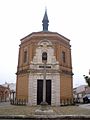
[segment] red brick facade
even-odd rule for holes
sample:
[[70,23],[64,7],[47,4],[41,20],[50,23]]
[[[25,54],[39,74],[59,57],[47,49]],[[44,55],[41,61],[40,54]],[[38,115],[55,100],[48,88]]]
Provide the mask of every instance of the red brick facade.
[[[22,39],[21,38],[21,42],[19,50],[19,56],[18,61],[17,76],[16,91],[16,95],[17,99],[27,99],[28,101],[28,89],[30,69],[30,65],[33,60],[34,56],[35,56],[37,47],[39,42],[45,39],[51,42],[52,43],[52,47],[54,51],[54,55],[59,64],[60,84],[60,99],[69,99],[73,98],[73,87],[72,68],[71,51],[70,40],[59,34],[54,32],[37,32],[29,35]],[[27,60],[27,62],[24,61],[24,53],[26,49],[28,55]]]

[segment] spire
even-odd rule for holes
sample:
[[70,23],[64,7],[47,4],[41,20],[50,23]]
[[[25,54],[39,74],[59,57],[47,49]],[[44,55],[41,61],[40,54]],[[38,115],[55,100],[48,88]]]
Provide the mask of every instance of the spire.
[[43,25],[42,23],[43,27],[43,31],[48,31],[48,24],[49,22],[47,14],[47,9],[45,9],[45,13],[42,21]]

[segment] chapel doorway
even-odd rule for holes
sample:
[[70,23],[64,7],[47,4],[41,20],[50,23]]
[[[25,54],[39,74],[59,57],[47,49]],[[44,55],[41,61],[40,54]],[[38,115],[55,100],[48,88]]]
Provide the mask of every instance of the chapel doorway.
[[[37,105],[41,105],[40,104],[43,100],[43,80],[39,79],[38,81],[37,79]],[[50,106],[51,104],[51,80],[46,80],[46,101]]]

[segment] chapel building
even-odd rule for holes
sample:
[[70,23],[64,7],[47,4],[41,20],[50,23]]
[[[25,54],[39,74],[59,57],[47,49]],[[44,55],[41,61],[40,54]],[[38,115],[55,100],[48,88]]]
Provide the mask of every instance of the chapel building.
[[[21,39],[21,42],[19,50],[18,63],[17,71],[16,76],[17,74],[16,89],[16,99],[23,99],[27,100],[28,104],[32,106],[33,105],[39,105],[43,100],[43,84],[45,78],[46,80],[45,92],[46,96],[46,102],[50,105],[56,105],[54,106],[60,105],[60,101],[66,99],[72,99],[73,97],[73,81],[72,66],[71,53],[71,49],[70,40],[56,32],[51,32],[48,30],[49,20],[47,15],[47,11],[46,10],[42,21],[43,25],[43,30],[39,32],[34,32]],[[44,60],[46,60],[45,68],[44,66]]]

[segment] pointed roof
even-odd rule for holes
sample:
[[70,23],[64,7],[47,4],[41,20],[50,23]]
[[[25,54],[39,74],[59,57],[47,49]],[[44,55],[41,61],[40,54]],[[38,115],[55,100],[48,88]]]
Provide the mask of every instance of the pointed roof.
[[48,21],[49,22],[47,13],[47,9],[45,9],[45,13],[43,19],[43,21],[41,22]]
[[45,13],[42,21],[43,25],[42,23],[43,27],[43,31],[48,31],[48,24],[49,22],[47,13],[47,9],[45,9]]

